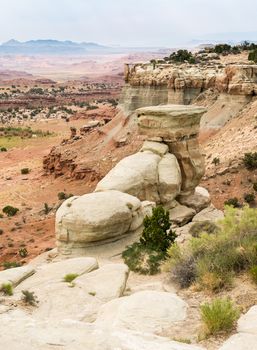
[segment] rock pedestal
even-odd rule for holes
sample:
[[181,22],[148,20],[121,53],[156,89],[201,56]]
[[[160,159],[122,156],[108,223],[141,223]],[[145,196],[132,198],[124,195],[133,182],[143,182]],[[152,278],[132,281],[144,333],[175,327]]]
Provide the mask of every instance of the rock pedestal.
[[206,109],[202,107],[178,105],[166,105],[164,106],[156,106],[141,108],[136,111],[137,113],[139,133],[146,136],[148,140],[153,140],[157,137],[169,146],[169,152],[175,155],[179,163],[182,175],[182,180],[181,195],[188,195],[192,194],[195,188],[199,183],[204,173],[204,161],[200,151],[197,138],[198,136],[200,125],[200,120]]

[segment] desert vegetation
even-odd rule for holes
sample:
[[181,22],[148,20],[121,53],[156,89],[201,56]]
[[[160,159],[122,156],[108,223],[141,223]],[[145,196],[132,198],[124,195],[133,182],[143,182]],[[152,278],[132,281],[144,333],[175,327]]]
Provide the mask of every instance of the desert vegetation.
[[124,260],[131,270],[143,274],[155,274],[160,271],[160,266],[167,256],[167,250],[171,244],[175,241],[176,235],[170,228],[171,224],[169,217],[169,212],[160,206],[153,209],[153,213],[151,217],[146,216],[144,220],[144,227],[142,235],[139,242],[136,242],[127,248],[122,254]]
[[170,247],[168,251],[169,259],[166,265],[170,266],[172,277],[184,288],[194,284],[200,289],[215,292],[231,287],[233,284],[233,278],[242,272],[247,272],[257,264],[257,220],[256,209],[245,207],[240,211],[232,207],[226,207],[225,212],[225,218],[219,224],[220,229],[216,232],[212,233],[203,232],[198,237],[194,237],[188,244],[182,247],[176,244]]

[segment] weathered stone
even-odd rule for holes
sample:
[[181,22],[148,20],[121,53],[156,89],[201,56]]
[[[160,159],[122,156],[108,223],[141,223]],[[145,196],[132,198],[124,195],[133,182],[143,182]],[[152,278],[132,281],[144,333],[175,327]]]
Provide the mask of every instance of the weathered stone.
[[175,294],[163,292],[151,291],[142,291],[131,295],[131,296],[116,299],[102,306],[99,312],[96,323],[100,327],[123,328],[144,332],[155,333],[171,326],[173,322],[184,320],[186,316],[187,304]]
[[174,200],[180,192],[181,186],[181,174],[179,165],[175,156],[171,154],[165,154],[159,163],[158,167],[159,181],[158,191],[160,196],[161,203],[168,203]]
[[32,266],[26,265],[28,266],[25,266],[9,269],[2,271],[0,271],[0,291],[3,285],[4,284],[10,284],[14,287],[21,283],[21,282],[29,277],[35,273],[35,271]]
[[[128,194],[117,191],[107,191],[88,194],[80,197],[74,197],[66,200],[58,210],[56,216],[56,234],[58,242],[58,249],[64,253],[70,254],[70,251],[75,250],[83,252],[83,250],[87,245],[102,244],[109,240],[118,239],[131,230],[131,226],[134,230],[143,220],[143,215],[140,201],[136,198]],[[133,226],[133,220],[138,222]],[[141,216],[141,222],[139,220],[138,216]]]
[[165,143],[149,141],[145,141],[140,151],[142,152],[146,151],[150,151],[158,155],[163,156],[167,153],[168,153],[168,147]]
[[169,216],[171,221],[179,226],[185,225],[186,224],[196,215],[196,211],[193,209],[186,206],[180,205],[178,204],[176,207],[170,210],[169,211]]
[[198,212],[202,210],[207,207],[210,203],[211,200],[208,191],[201,187],[196,187],[195,191],[193,194],[187,195],[182,195],[178,196],[177,200],[178,200],[180,204],[185,205],[194,209]]
[[182,140],[187,138],[194,137],[198,134],[201,117],[206,110],[205,108],[196,106],[174,105],[165,105],[163,106],[154,106],[141,108],[137,110],[139,134],[145,135],[148,137],[162,137],[164,141],[174,142]]
[[210,206],[204,209],[194,216],[193,220],[192,220],[193,222],[210,221],[216,222],[217,221],[224,218],[224,213],[220,210],[216,209],[213,205],[210,205]]
[[77,258],[69,259],[58,262],[41,265],[36,268],[36,273],[32,276],[24,281],[18,286],[16,290],[19,291],[34,288],[40,288],[43,286],[57,282],[63,282],[65,275],[69,274],[73,274],[82,275],[86,273],[90,272],[98,268],[98,264],[96,258],[86,257],[81,257]]
[[219,349],[220,350],[252,350],[256,349],[257,343],[257,335],[255,334],[242,333],[238,333],[236,334],[231,336]]
[[94,296],[99,299],[103,302],[107,302],[113,299],[118,298],[122,296],[125,289],[129,273],[128,265],[122,264],[108,264],[88,274],[83,275],[79,277],[75,280],[76,287],[82,288],[84,292]]
[[240,317],[237,324],[237,331],[243,333],[249,333],[257,335],[257,305],[251,307],[248,312]]
[[158,164],[161,158],[157,155],[150,152],[140,152],[133,155],[126,157],[119,162],[98,184],[95,191],[98,192],[100,191],[115,190],[130,194],[142,200],[148,200],[158,202],[159,200],[157,191],[158,175]]

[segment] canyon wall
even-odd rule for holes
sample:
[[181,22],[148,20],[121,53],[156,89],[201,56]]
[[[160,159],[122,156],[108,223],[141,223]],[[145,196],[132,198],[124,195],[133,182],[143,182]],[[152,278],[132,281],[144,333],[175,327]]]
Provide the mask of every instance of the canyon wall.
[[197,103],[208,107],[208,111],[203,117],[201,123],[201,128],[218,128],[223,126],[228,120],[234,116],[251,101],[252,97],[257,95],[257,65],[223,65],[214,63],[193,65],[187,64],[176,65],[170,64],[157,64],[147,63],[143,64],[125,65],[125,79],[126,83],[120,100],[120,104],[126,113],[132,113],[135,109],[147,106],[166,104],[192,104]]

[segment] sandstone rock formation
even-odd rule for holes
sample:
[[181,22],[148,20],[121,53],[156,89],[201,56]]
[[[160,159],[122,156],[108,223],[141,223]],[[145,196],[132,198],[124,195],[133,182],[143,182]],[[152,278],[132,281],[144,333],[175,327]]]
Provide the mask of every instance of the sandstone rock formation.
[[203,117],[201,123],[201,128],[205,129],[222,127],[231,117],[236,115],[256,94],[257,88],[257,65],[242,65],[238,64],[230,65],[223,65],[219,63],[211,63],[200,65],[196,65],[184,64],[180,65],[174,64],[158,64],[146,63],[144,64],[125,65],[125,80],[127,84],[124,88],[120,103],[124,110],[128,112],[132,112],[138,108],[152,105],[171,104],[186,104],[197,103],[209,98],[213,99],[212,106],[209,101],[209,108]]
[[139,133],[147,136],[148,140],[154,137],[160,137],[164,143],[168,145],[170,153],[175,155],[179,163],[182,175],[182,193],[187,194],[191,193],[199,183],[204,173],[204,164],[202,156],[200,152],[197,137],[199,132],[200,120],[203,114],[206,110],[203,107],[175,105],[165,105],[167,106],[148,107],[137,110]]
[[72,250],[76,250],[78,254],[84,254],[83,248],[92,245],[104,244],[109,240],[116,240],[141,226],[143,221],[144,216],[143,207],[139,199],[128,194],[117,191],[107,191],[103,192],[93,193],[78,197],[73,197],[66,200],[58,210],[56,216],[56,234],[58,242],[58,247],[61,252],[68,255]]
[[207,207],[211,201],[207,191],[197,187],[204,172],[204,163],[197,140],[201,116],[205,112],[204,108],[195,106],[167,105],[163,106],[142,108],[136,111],[138,120],[139,133],[147,138],[140,151],[121,160],[97,185],[94,193],[66,200],[58,210],[56,217],[56,232],[58,251],[64,254],[87,254],[89,247],[101,245],[120,240],[137,230],[141,229],[145,215],[151,215],[151,208],[155,205],[161,204],[170,210],[170,218],[175,225],[181,226],[192,220],[196,213]]
[[168,149],[167,145],[155,142],[151,142],[151,144],[147,143],[143,145],[142,151],[131,156],[125,158],[116,165],[98,184],[95,191],[98,191],[116,190],[130,194],[137,197],[142,201],[146,200],[158,203],[167,203],[173,200],[180,193],[181,183],[181,172],[177,161],[174,155],[167,153]]
[[172,323],[186,319],[186,312],[187,306],[185,302],[175,294],[171,293],[152,291],[142,291],[132,294],[131,296],[119,298],[107,303],[100,308],[96,324],[103,326],[101,327],[122,328],[138,331],[152,333],[157,333],[166,328],[172,326]]

